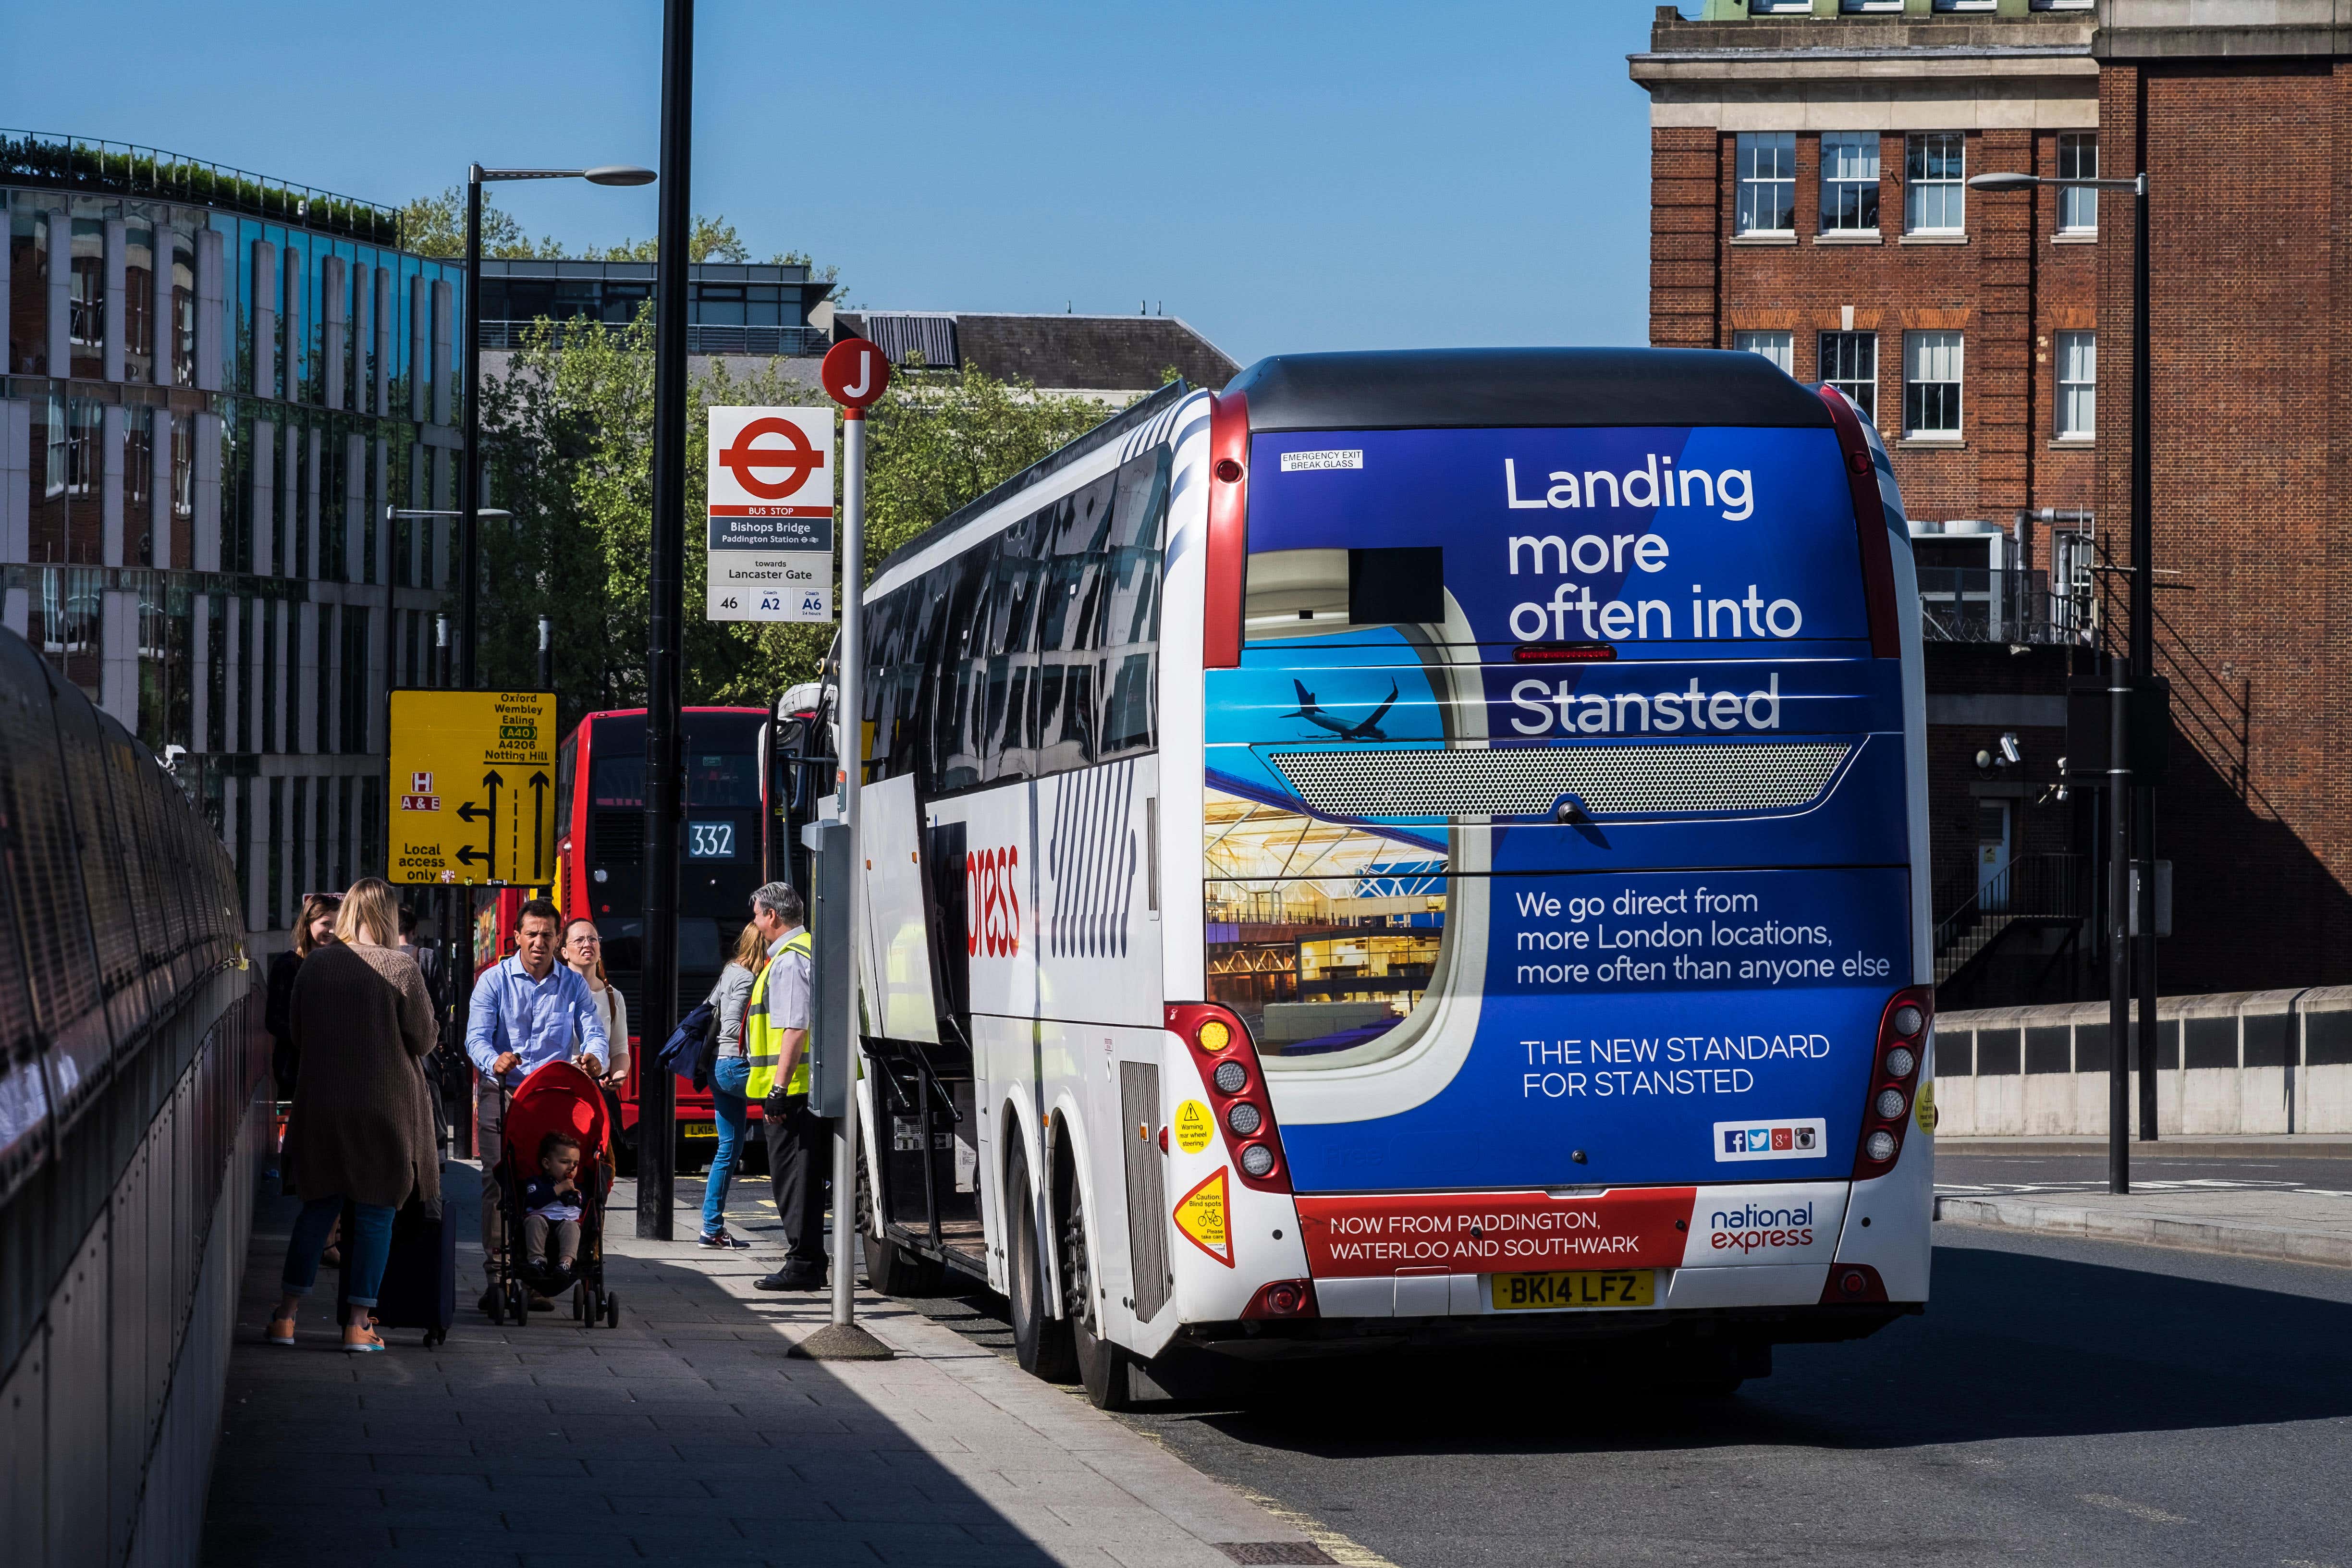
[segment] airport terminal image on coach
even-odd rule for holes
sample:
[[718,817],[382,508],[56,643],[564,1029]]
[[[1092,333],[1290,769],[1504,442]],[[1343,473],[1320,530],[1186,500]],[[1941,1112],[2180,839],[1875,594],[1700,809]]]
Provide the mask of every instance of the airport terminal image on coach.
[[[1922,671],[1911,549],[1885,449],[1845,398],[1738,352],[1523,350],[1293,355],[1263,360],[1219,394],[1172,384],[942,521],[886,561],[866,596],[862,965],[869,1275],[885,1292],[931,1292],[950,1268],[1006,1294],[1023,1364],[1119,1405],[1176,1363],[1491,1339],[1622,1342],[1694,1388],[1727,1390],[1769,1371],[1772,1344],[1854,1339],[1920,1307],[1927,1294],[1932,1147]],[[832,724],[797,727],[816,786],[782,793],[829,811]]]

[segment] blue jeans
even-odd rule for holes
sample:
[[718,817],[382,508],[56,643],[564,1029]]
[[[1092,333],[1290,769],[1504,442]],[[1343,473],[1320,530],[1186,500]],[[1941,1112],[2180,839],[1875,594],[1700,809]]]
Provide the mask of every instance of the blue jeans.
[[[349,1301],[354,1306],[374,1308],[388,1257],[395,1210],[392,1206],[354,1204],[357,1235],[343,1237]],[[309,1198],[292,1228],[281,1280],[286,1295],[307,1296],[314,1284],[327,1238],[344,1208],[345,1199],[340,1195]]]
[[707,1182],[701,1231],[707,1236],[722,1230],[730,1184],[748,1125],[748,1101],[745,1093],[751,1068],[747,1058],[719,1058],[714,1067],[711,1089],[718,1143]]

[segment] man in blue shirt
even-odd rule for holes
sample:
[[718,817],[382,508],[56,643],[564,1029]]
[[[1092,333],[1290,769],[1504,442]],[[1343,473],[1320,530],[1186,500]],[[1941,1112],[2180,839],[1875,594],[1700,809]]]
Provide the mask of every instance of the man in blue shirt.
[[[478,1134],[483,1173],[481,1235],[488,1287],[478,1303],[485,1314],[493,1310],[503,1277],[503,1238],[499,1168],[502,1146],[501,1084],[509,1091],[535,1068],[552,1059],[575,1059],[592,1077],[601,1075],[611,1050],[603,1017],[579,973],[554,961],[562,916],[550,901],[534,899],[522,905],[517,925],[517,952],[483,972],[472,994],[466,1040],[467,1052],[480,1076],[478,1092]],[[551,1310],[552,1302],[534,1293],[530,1304],[535,1310]]]

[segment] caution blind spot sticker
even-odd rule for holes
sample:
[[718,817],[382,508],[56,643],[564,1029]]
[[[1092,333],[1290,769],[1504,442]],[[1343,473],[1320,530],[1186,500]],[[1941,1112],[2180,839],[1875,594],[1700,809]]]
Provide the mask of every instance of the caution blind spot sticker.
[[1177,1227],[1194,1245],[1229,1268],[1234,1267],[1228,1226],[1228,1195],[1226,1170],[1222,1166],[1185,1194],[1176,1205],[1172,1215]]

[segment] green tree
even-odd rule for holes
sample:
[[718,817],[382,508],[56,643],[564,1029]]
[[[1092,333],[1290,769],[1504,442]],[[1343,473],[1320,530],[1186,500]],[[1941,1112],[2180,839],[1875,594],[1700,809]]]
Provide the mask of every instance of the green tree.
[[[533,325],[503,377],[483,387],[483,429],[495,503],[515,513],[510,522],[485,522],[482,669],[490,683],[524,685],[534,679],[537,617],[551,616],[561,719],[566,728],[586,710],[643,703],[650,554],[653,332],[649,308],[626,327]],[[1032,386],[966,370],[952,377],[904,375],[869,413],[866,574],[890,551],[1109,416],[1109,405],[1090,398],[1039,396]],[[690,385],[688,406],[683,689],[687,701],[766,705],[792,683],[814,678],[835,632],[830,625],[715,623],[705,619],[705,554],[698,539],[704,504],[708,407],[715,405],[822,405],[827,400],[772,359],[744,374],[718,360]]]
[[[411,253],[438,258],[461,258],[464,254],[466,192],[454,184],[438,195],[415,198],[401,209],[403,245]],[[486,191],[482,216],[482,255],[499,258],[561,258],[565,254],[560,243],[550,236],[533,245],[517,218],[497,207]]]

